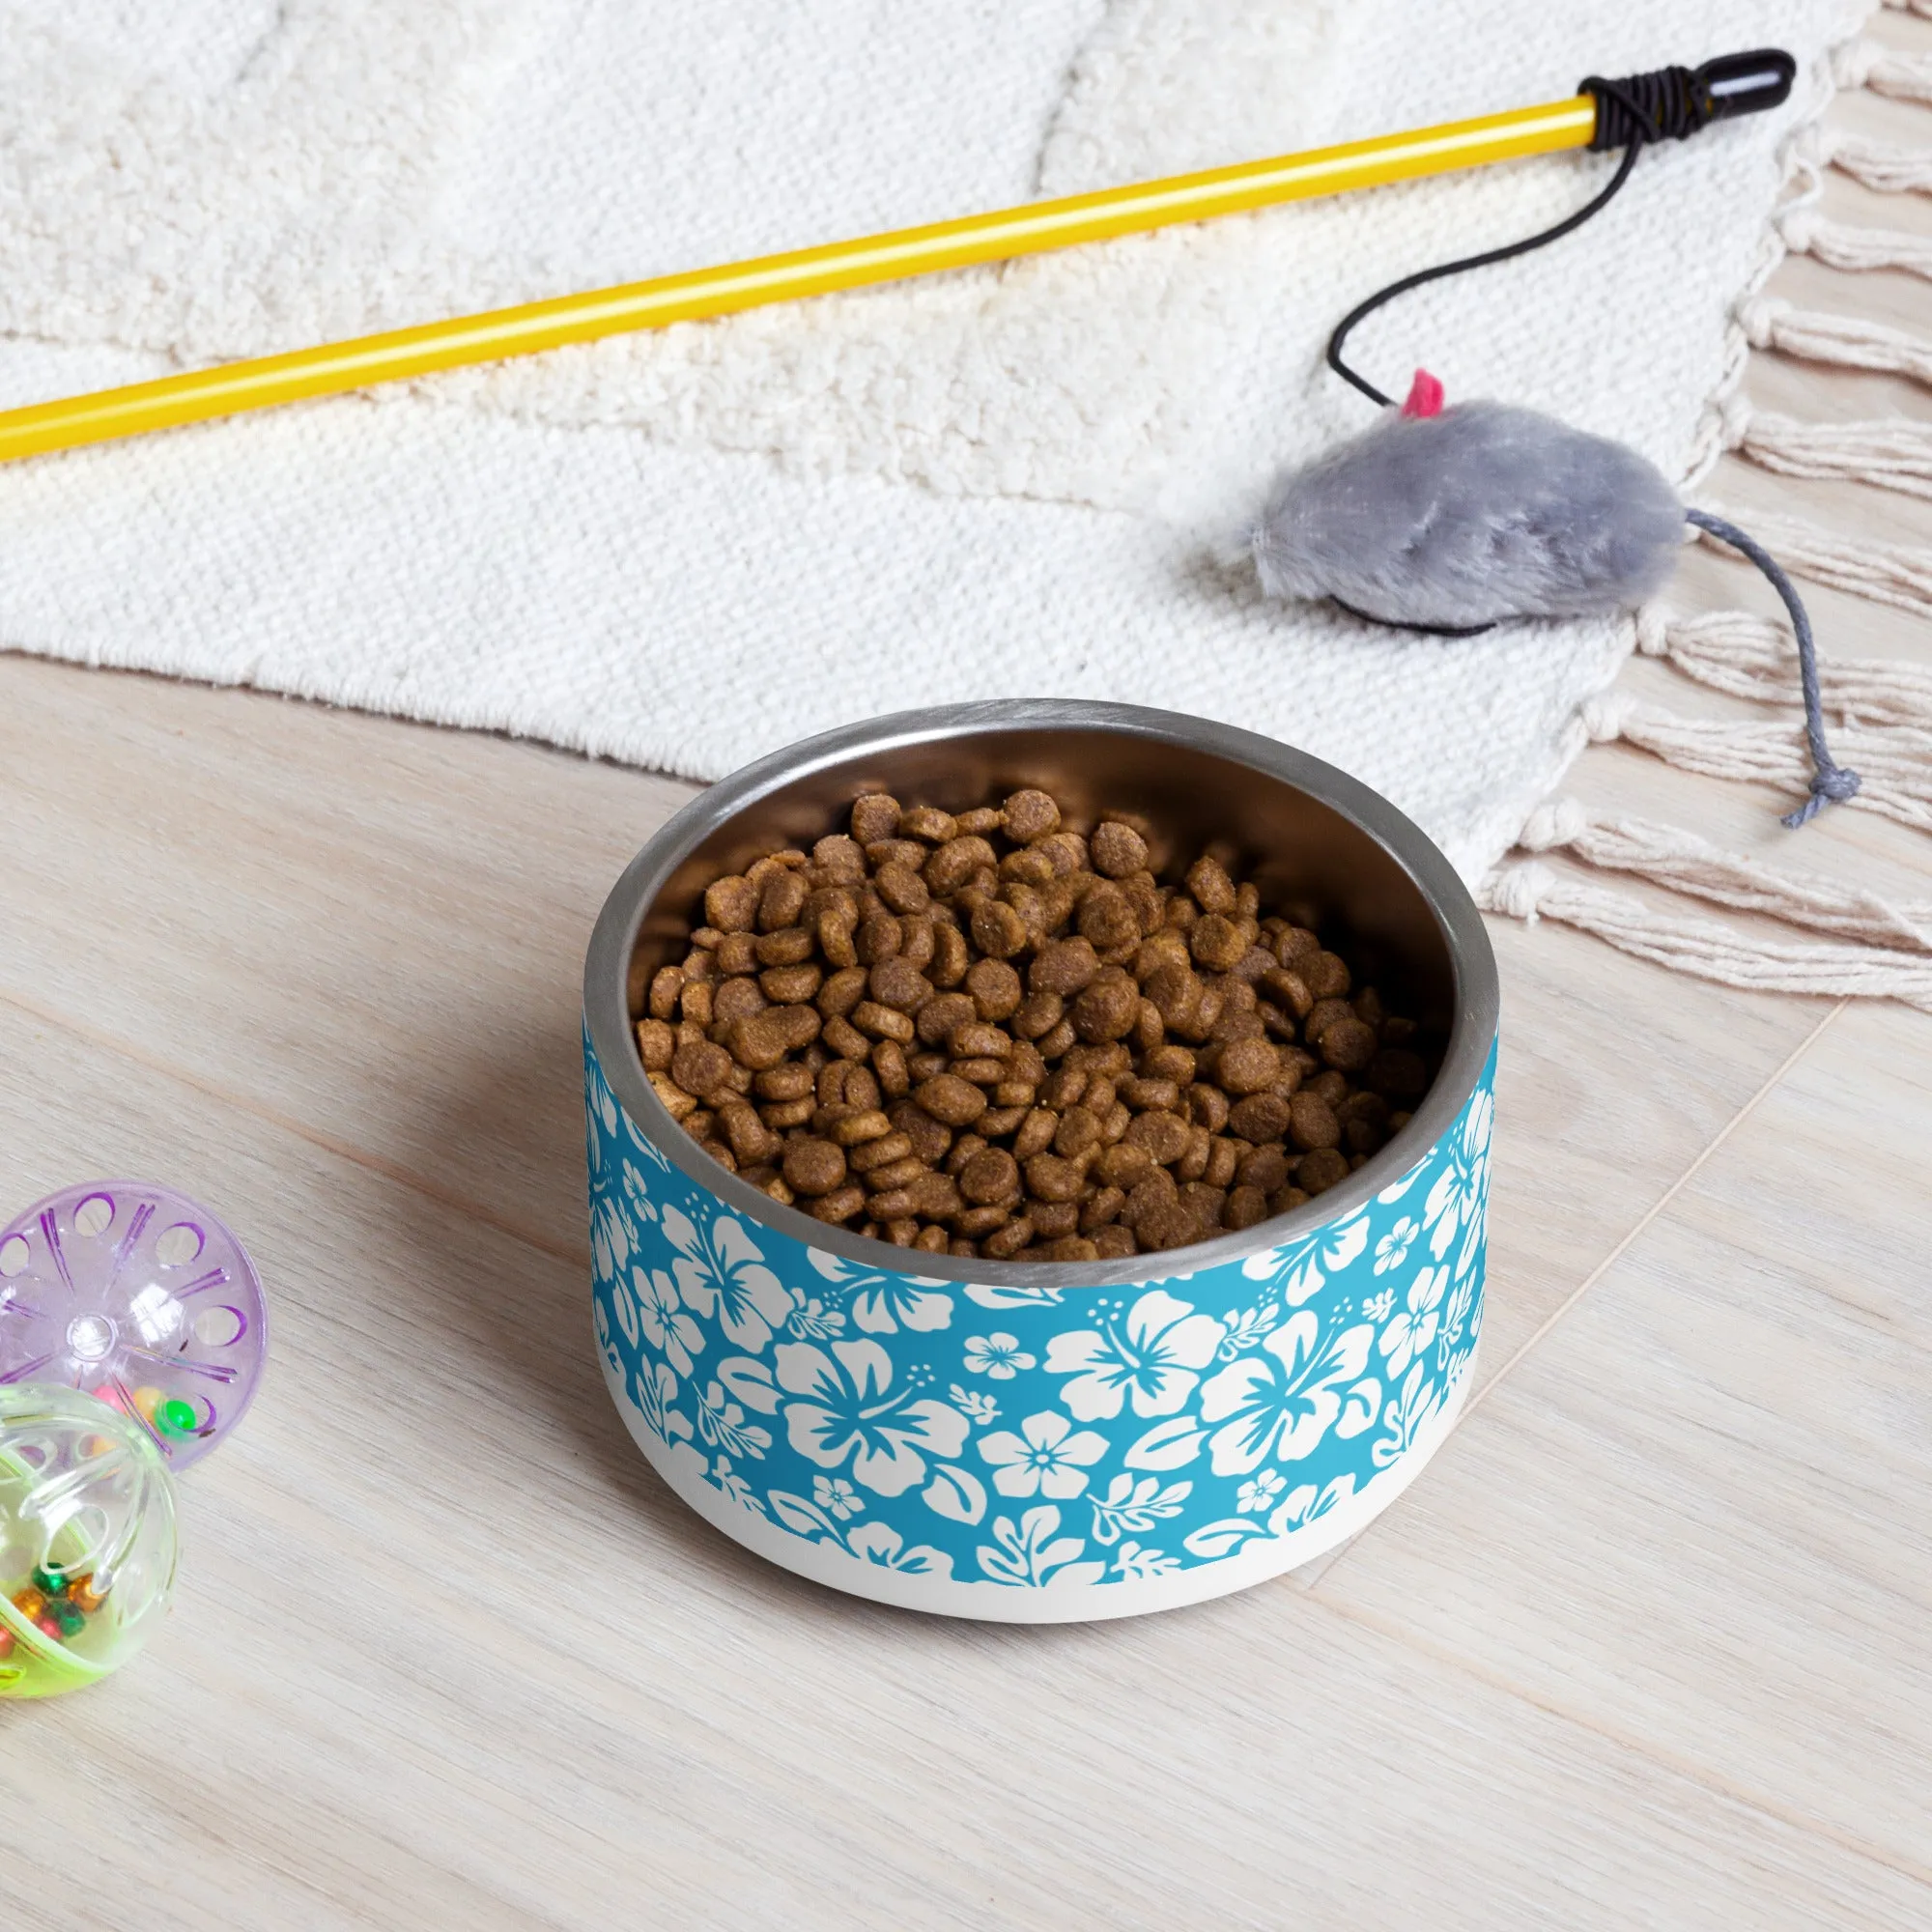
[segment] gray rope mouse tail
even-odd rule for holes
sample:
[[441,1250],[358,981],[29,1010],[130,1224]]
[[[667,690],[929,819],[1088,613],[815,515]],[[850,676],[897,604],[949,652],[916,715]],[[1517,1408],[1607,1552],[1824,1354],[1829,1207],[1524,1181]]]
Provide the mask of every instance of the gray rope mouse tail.
[[1690,524],[1740,552],[1760,570],[1779,596],[1791,619],[1799,654],[1807,743],[1814,769],[1807,800],[1803,807],[1783,817],[1781,822],[1794,830],[1812,820],[1827,803],[1847,801],[1861,791],[1861,781],[1858,772],[1838,765],[1830,753],[1825,734],[1813,636],[1807,612],[1792,582],[1775,559],[1745,531],[1723,519],[1692,507],[1685,513]]

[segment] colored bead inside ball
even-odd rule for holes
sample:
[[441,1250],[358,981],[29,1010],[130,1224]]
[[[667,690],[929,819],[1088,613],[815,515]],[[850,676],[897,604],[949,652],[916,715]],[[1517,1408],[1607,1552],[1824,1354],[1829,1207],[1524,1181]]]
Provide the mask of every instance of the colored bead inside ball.
[[0,1697],[38,1697],[82,1688],[112,1672],[138,1651],[165,1611],[173,1583],[178,1548],[173,1485],[155,1440],[137,1419],[73,1388],[30,1383],[0,1387]]

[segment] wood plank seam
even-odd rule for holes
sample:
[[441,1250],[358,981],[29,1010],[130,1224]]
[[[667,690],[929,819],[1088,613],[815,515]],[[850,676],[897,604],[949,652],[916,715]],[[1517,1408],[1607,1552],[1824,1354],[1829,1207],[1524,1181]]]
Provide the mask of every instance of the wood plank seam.
[[462,1214],[550,1258],[576,1266],[584,1273],[586,1304],[591,1259],[587,1242],[581,1246],[549,1239],[506,1218],[485,1203],[441,1186],[409,1167],[327,1133],[298,1119],[200,1076],[110,1033],[78,1020],[12,990],[0,989],[0,1001],[42,1024],[57,1028],[92,1045],[177,1082],[344,1160]]
[[1303,1600],[1321,1605],[1346,1621],[1470,1678],[1561,1722],[1566,1722],[1682,1777],[1721,1800],[1744,1806],[1783,1827],[1827,1841],[1842,1851],[1932,1889],[1932,1867],[1899,1858],[1823,1820],[1811,1817],[1763,1793],[1739,1785],[1691,1758],[1611,1726],[1531,1690],[1457,1651],[1424,1639],[1396,1621],[1361,1607],[1325,1599],[1313,1587]]

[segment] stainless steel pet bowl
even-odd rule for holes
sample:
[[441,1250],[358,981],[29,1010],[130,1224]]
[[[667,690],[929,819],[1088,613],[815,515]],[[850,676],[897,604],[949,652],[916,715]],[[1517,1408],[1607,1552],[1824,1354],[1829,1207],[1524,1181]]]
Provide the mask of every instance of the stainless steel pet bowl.
[[[838,1588],[916,1609],[1008,1621],[1094,1619],[1181,1605],[1239,1588],[1311,1559],[1384,1509],[1441,1443],[1465,1395],[1480,1321],[1498,984],[1478,910],[1442,854],[1391,804],[1332,766],[1264,737],[1189,717],[1107,703],[1027,699],[898,714],[829,733],[752,764],[696,798],[643,847],[605,903],[585,962],[584,1025],[596,1338],[611,1396],[646,1458],[684,1500],[724,1533],[781,1565]],[[1404,1009],[1448,1037],[1436,1081],[1399,1136],[1343,1182],[1284,1216],[1180,1250],[1068,1265],[913,1255],[780,1206],[710,1159],[669,1117],[647,1083],[632,1032],[653,970],[683,955],[705,884],[767,852],[840,830],[851,800],[873,790],[960,812],[1026,786],[1047,789],[1075,824],[1125,807],[1150,819],[1180,866],[1210,840],[1232,840],[1268,908],[1300,908]]]

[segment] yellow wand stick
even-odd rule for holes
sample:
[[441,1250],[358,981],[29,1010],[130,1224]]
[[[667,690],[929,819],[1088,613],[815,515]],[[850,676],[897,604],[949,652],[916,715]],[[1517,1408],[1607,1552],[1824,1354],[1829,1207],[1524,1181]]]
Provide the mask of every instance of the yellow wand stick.
[[[1291,156],[1074,196],[434,323],[0,412],[0,462],[600,338],[859,286],[895,280],[1272,205],[1591,144],[1599,128],[1599,99],[1583,92],[1564,100]],[[1753,53],[1613,85],[1613,94],[1656,80],[1693,93],[1704,119],[1754,111],[1782,99],[1791,83],[1788,56]]]

